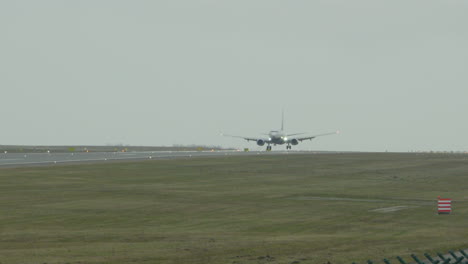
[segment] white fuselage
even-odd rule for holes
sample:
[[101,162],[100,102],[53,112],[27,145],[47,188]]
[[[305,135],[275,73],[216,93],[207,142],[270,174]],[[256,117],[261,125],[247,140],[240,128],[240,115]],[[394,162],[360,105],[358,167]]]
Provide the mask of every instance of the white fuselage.
[[282,131],[270,131],[269,133],[269,137],[271,144],[276,144],[281,145],[286,143],[287,139],[287,138],[286,134]]

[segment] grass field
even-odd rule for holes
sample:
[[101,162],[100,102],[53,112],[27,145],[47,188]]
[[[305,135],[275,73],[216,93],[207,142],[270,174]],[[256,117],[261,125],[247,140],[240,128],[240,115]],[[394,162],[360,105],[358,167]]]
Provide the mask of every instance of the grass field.
[[[142,162],[11,169],[0,169],[0,264],[85,263],[286,263],[302,264],[311,263],[350,263],[399,255],[407,257],[412,253],[435,252],[468,247],[468,156],[460,154],[366,154],[267,155],[176,160],[158,160]],[[436,215],[436,200],[438,195],[454,199],[452,215]]]

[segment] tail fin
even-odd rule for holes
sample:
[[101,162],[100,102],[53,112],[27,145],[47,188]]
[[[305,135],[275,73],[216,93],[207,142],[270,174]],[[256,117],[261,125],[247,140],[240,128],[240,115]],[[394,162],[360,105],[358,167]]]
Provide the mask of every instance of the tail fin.
[[282,118],[281,131],[284,131],[284,108],[282,111]]

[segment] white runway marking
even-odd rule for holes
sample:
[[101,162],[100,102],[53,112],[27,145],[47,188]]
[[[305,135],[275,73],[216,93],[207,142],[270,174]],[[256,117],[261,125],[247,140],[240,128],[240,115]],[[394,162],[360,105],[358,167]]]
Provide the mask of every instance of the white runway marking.
[[347,201],[366,202],[388,202],[388,200],[370,199],[362,199],[354,198],[336,197],[309,197],[303,196],[305,197],[296,197],[291,199],[298,200],[312,200],[331,201]]
[[394,206],[392,207],[380,208],[372,210],[369,211],[384,213],[388,213],[397,211],[411,208],[415,208],[418,206]]
[[289,199],[296,200],[327,201],[346,201],[359,202],[382,203],[402,203],[414,205],[418,205],[416,206],[406,206],[409,207],[416,207],[426,205],[432,205],[436,202],[435,201],[429,200],[413,200],[407,199],[409,200],[403,199],[368,199],[358,198],[336,197],[324,197],[304,196],[298,196],[300,197],[296,197],[286,198]]

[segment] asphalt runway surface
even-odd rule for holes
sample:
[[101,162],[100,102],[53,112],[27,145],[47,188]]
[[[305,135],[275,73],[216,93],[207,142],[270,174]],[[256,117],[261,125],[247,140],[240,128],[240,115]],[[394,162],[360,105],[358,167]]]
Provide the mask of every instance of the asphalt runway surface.
[[8,168],[34,166],[51,166],[59,164],[101,163],[104,162],[117,162],[159,159],[176,159],[202,157],[240,156],[241,155],[265,155],[288,154],[313,153],[312,152],[294,151],[273,151],[269,152],[263,151],[252,151],[246,152],[229,150],[231,151],[158,151],[136,152],[97,152],[59,153],[0,153],[0,168]]

